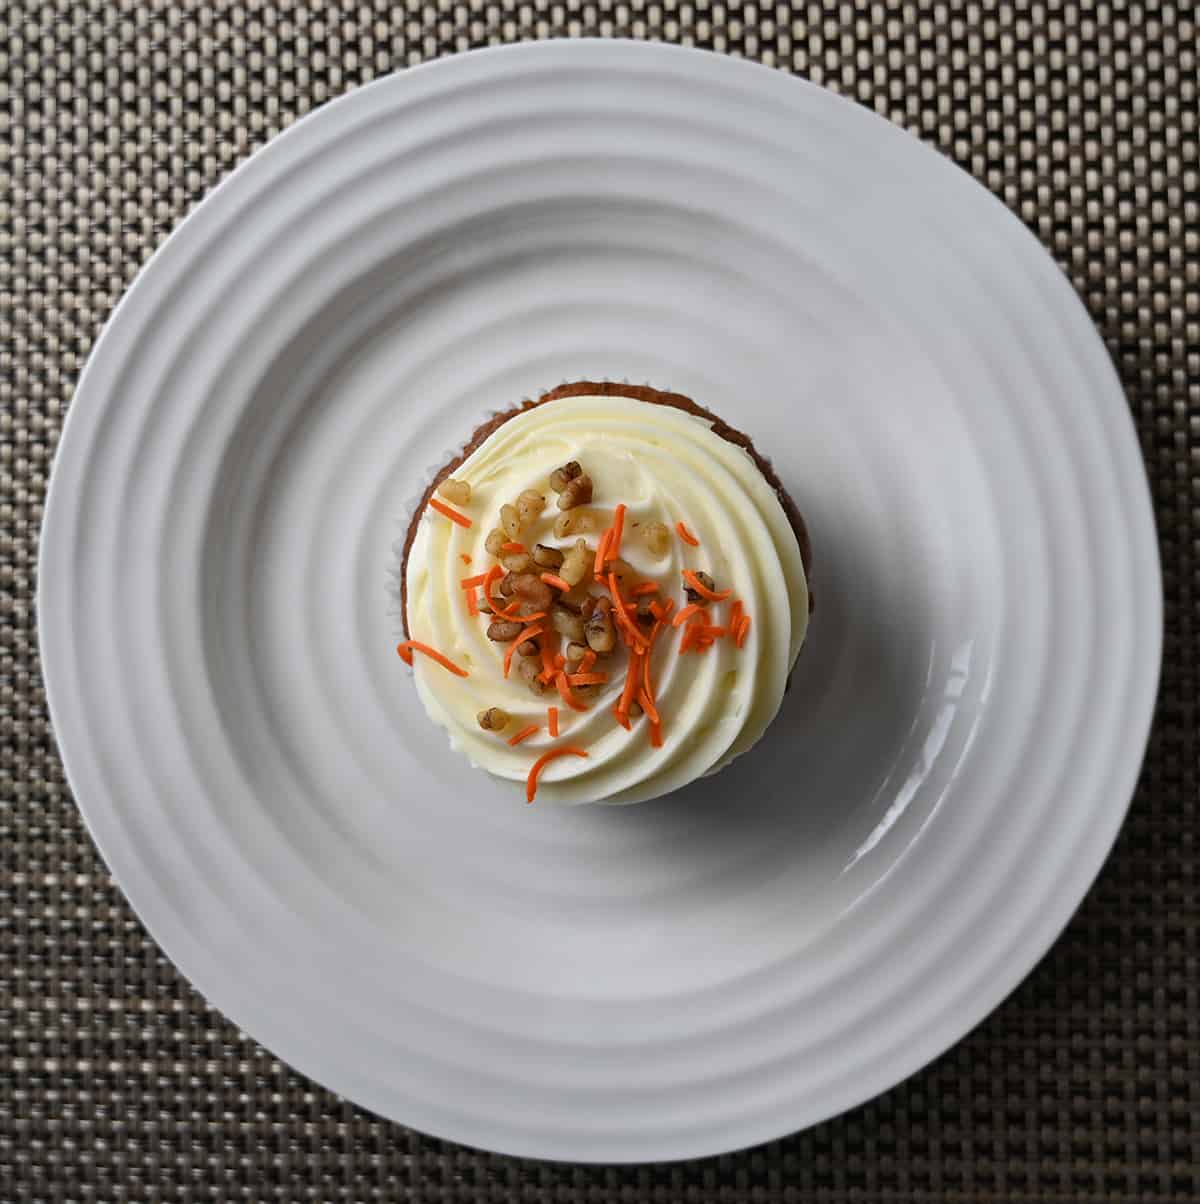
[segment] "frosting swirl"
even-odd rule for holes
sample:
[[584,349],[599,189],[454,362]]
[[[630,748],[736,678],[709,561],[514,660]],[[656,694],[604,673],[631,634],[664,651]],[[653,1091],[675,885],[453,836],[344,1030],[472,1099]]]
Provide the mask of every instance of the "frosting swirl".
[[[617,396],[576,396],[545,403],[517,414],[493,431],[453,474],[471,485],[470,529],[455,524],[429,506],[421,516],[406,565],[407,617],[410,636],[437,649],[470,673],[463,679],[421,656],[414,660],[415,681],[425,710],[473,764],[498,777],[523,782],[536,756],[568,744],[586,749],[588,758],[562,757],[547,765],[538,787],[538,800],[553,803],[635,803],[659,796],[724,766],[757,742],[776,713],[808,624],[808,589],[796,535],[772,487],[746,451],[713,433],[709,420],[675,408]],[[653,649],[651,666],[663,744],[653,748],[645,720],[627,731],[617,724],[611,708],[621,692],[626,652],[621,650],[602,666],[612,671],[585,714],[561,708],[559,740],[547,735],[546,712],[557,696],[536,697],[517,676],[503,677],[504,646],[487,639],[487,619],[470,616],[459,581],[493,563],[483,544],[502,506],[529,488],[547,496],[547,509],[520,537],[528,548],[540,541],[565,548],[575,541],[554,539],[550,531],[559,512],[546,482],[554,468],[576,459],[595,482],[591,507],[609,514],[619,502],[627,506],[621,556],[641,578],[659,582],[662,596],[683,605],[683,570],[705,571],[722,589],[732,588],[753,620],[743,647],[721,638],[701,655],[678,653],[680,629],[666,628]],[[537,723],[540,731],[517,746],[478,726],[476,715],[487,707],[500,707],[513,717],[512,732]],[[636,535],[639,526],[658,521],[672,529],[667,554],[655,558]],[[674,535],[681,520],[699,541],[695,548]]]

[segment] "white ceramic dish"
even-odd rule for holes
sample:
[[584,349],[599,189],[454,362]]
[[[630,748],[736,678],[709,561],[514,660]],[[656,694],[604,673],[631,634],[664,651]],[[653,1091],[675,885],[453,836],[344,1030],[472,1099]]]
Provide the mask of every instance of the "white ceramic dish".
[[[48,500],[40,564],[41,647],[54,722],[78,803],[114,873],[157,941],[212,1003],[285,1060],[359,1104],[434,1134],[502,1151],[576,1160],[665,1159],[738,1148],[821,1120],[892,1085],[946,1048],[993,1008],[1048,948],[1097,872],[1123,817],[1144,749],[1160,664],[1161,600],[1154,530],[1138,450],[1119,384],[1087,316],[1051,260],[1011,214],[952,164],[865,110],[782,74],[697,52],[619,43],[551,43],[470,54],[384,80],[322,109],[253,157],[195,211],[144,270],[97,344],[68,417]],[[568,378],[618,376],[687,392],[748,431],[773,458],[814,532],[817,612],[789,699],[763,745],[720,776],[634,809],[527,809],[518,790],[471,772],[426,720],[398,658],[386,577],[408,510],[428,475],[487,412]]]

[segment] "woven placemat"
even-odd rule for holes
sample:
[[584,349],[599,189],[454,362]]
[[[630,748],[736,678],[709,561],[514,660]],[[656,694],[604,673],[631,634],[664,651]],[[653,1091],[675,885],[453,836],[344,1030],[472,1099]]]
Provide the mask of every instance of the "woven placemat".
[[[503,7],[492,0],[171,6],[8,2],[0,16],[0,1200],[805,1201],[1200,1200],[1200,903],[1197,892],[1200,527],[1200,190],[1197,157],[1197,28],[1189,6],[1105,2],[933,5],[892,2],[729,4],[714,0],[540,0]],[[206,1007],[150,941],[109,879],[76,811],[54,748],[39,677],[34,610],[36,547],[48,470],[73,385],[99,327],[146,257],[192,205],[238,161],[313,106],[383,73],[440,54],[516,39],[586,34],[665,38],[738,54],[804,74],[885,114],[951,155],[1020,215],[1070,275],[1106,339],[1129,396],[1153,488],[1165,568],[1167,643],[1161,701],[1143,778],[1114,854],[1067,932],[1028,980],[985,1024],[929,1068],[865,1107],[802,1134],[740,1155],[660,1168],[580,1168],[518,1161],[457,1148],[385,1123],[311,1086]]]

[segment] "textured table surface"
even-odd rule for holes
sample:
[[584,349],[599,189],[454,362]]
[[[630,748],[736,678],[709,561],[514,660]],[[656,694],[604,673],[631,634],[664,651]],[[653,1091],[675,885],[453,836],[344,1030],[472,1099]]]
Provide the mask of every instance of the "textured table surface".
[[[405,0],[395,3],[153,5],[12,1],[0,5],[0,1200],[801,1201],[1200,1200],[1200,906],[1197,878],[1200,531],[1200,187],[1198,157],[1198,29],[1191,6],[1113,3],[724,3],[719,0]],[[77,814],[54,747],[39,676],[34,606],[37,537],[49,467],[74,383],[100,326],[145,259],[186,212],[240,160],[312,107],[386,72],[442,54],[509,40],[588,34],[667,39],[738,54],[806,75],[888,116],[952,157],[1016,211],[1069,274],[1106,340],[1127,392],[1151,479],[1164,563],[1167,638],[1161,699],[1143,777],[1116,849],[1070,927],[1033,974],[991,1018],[930,1067],[868,1105],[795,1137],[735,1156],[657,1168],[585,1168],[524,1162],[453,1147],[375,1119],[301,1079],[209,1009],[151,942],[111,882]]]

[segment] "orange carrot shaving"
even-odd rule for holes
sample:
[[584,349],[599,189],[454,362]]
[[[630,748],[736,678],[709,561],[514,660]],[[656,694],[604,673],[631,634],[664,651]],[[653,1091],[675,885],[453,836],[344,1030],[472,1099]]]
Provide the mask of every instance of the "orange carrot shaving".
[[696,573],[691,570],[683,570],[682,575],[692,590],[699,594],[709,602],[716,602],[724,600],[732,596],[734,590],[714,591],[703,584]]
[[559,712],[557,706],[549,706],[547,710],[548,724],[548,731],[551,738],[558,738],[559,734]]
[[741,600],[737,598],[731,605],[729,617],[727,625],[729,637],[735,641],[740,622],[743,612],[743,604]]
[[660,621],[663,619],[665,611],[665,607],[660,603],[656,601],[650,604],[650,610],[655,619]]
[[645,690],[643,689],[638,691],[638,700],[649,719],[652,725],[661,725],[661,718],[653,702]]
[[557,653],[554,658],[555,669],[561,670],[565,668],[565,656],[561,653]]
[[589,648],[584,654],[580,662],[578,672],[587,672],[594,666],[598,658],[596,652]]
[[618,724],[628,731],[632,731],[632,726],[627,714],[621,712],[619,706],[619,702],[613,704],[612,712]]
[[[651,657],[649,653],[642,659],[642,682],[641,689],[653,702],[654,698],[654,693],[650,677]],[[658,632],[658,626],[657,624],[651,636],[651,650]]]
[[511,616],[511,621],[527,624],[535,622],[546,617],[546,612],[534,612],[536,613],[525,615],[515,615]]
[[589,708],[579,700],[571,691],[565,672],[559,670],[555,677],[555,684],[561,697],[568,707],[576,711],[583,712]]
[[743,615],[740,621],[738,632],[735,638],[736,642],[736,646],[740,649],[744,646],[749,630],[751,621],[749,615]]
[[696,637],[699,640],[714,640],[722,637],[727,634],[727,627],[699,624],[695,625]]
[[606,556],[608,560],[619,558],[626,508],[625,503],[619,503],[615,508],[610,541]]
[[659,592],[659,587],[658,583],[651,581],[645,581],[634,587],[631,591],[631,596],[636,597],[644,596]]
[[464,592],[469,615],[473,617],[478,616],[479,612],[476,590],[472,589]]
[[544,628],[537,626],[532,626],[527,628],[508,645],[504,658],[503,667],[503,676],[508,678],[513,656],[519,646],[543,633]]
[[676,604],[674,599],[668,599],[664,608],[663,609],[662,619],[665,621],[671,614],[674,610]]
[[519,542],[513,541],[509,541],[501,544],[501,551],[507,553],[523,553],[527,551],[524,545]]
[[470,565],[472,562],[472,558],[470,554],[464,552],[459,554],[462,561],[465,565]]
[[652,747],[659,748],[663,746],[663,739],[661,725],[652,723],[650,727],[650,742]]
[[505,570],[499,565],[493,565],[484,576],[482,586],[485,597],[496,618],[511,621],[524,621],[512,608],[518,603],[513,603],[506,607],[501,604],[491,593],[491,587],[499,577],[504,576]]
[[700,546],[700,542],[690,531],[682,520],[676,523],[676,530],[682,540],[687,544],[694,547]]
[[622,692],[617,704],[617,709],[620,713],[618,717],[623,716],[627,719],[637,686],[640,672],[640,658],[637,653],[631,653],[628,664],[626,677]]
[[621,597],[615,574],[609,573],[607,577],[607,584],[614,603],[613,614],[626,637],[626,641],[630,646],[639,651],[643,651],[647,646],[646,640],[629,615],[630,606]]
[[679,627],[689,620],[693,615],[706,613],[706,609],[702,604],[696,603],[692,603],[683,607],[675,616],[671,623],[675,627]]
[[462,579],[460,581],[460,587],[464,589],[473,589],[483,585],[489,576],[494,572],[497,576],[502,575],[503,571],[499,566],[493,566],[493,570],[489,570],[489,572]]
[[583,749],[568,746],[561,748],[549,750],[536,760],[529,772],[527,779],[527,802],[532,803],[535,797],[540,774],[547,764],[557,758],[569,755],[584,758],[588,758],[588,753]]
[[531,724],[517,733],[507,741],[510,746],[516,746],[531,736],[537,733],[540,727],[536,724]]
[[413,664],[412,651],[418,651],[434,660],[456,676],[467,677],[468,673],[435,649],[428,645],[415,640],[407,640],[397,645],[397,651],[402,660],[409,665]]
[[431,497],[429,503],[431,507],[452,521],[465,528],[470,528],[473,524],[472,519],[444,503],[435,497]]
[[545,572],[541,574],[541,581],[550,586],[564,592],[568,592],[571,588],[570,584],[562,578],[550,572]]
[[594,563],[594,574],[598,576],[602,573],[607,556],[607,550],[612,534],[612,529],[610,528],[605,530],[597,547]]
[[608,683],[608,673],[598,672],[588,673],[581,672],[567,675],[567,681],[570,686],[582,686]]

